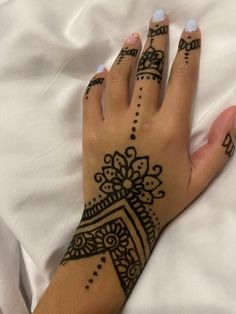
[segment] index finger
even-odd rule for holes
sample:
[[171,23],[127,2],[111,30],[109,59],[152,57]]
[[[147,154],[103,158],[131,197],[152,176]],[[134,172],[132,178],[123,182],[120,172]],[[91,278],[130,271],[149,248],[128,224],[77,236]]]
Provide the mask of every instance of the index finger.
[[191,108],[196,89],[200,57],[201,36],[200,31],[195,20],[189,20],[187,23],[179,41],[178,51],[172,67],[171,72],[166,91],[164,100],[160,111],[165,115],[167,119],[179,127],[179,130],[183,135],[186,140],[189,136],[190,120]]

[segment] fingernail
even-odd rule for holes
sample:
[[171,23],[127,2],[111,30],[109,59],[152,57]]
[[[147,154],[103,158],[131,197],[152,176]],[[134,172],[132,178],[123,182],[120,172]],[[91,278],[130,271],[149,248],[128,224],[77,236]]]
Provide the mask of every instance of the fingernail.
[[129,36],[126,41],[126,43],[130,44],[134,44],[139,40],[139,36],[138,33],[133,33],[130,35]]
[[165,20],[165,12],[163,10],[159,9],[158,10],[157,9],[153,15],[152,20],[154,22],[160,22]]
[[185,31],[188,32],[193,32],[197,30],[198,26],[196,20],[192,19],[188,21],[187,22],[185,26]]
[[102,64],[98,66],[96,70],[96,73],[101,73],[105,70],[105,66]]

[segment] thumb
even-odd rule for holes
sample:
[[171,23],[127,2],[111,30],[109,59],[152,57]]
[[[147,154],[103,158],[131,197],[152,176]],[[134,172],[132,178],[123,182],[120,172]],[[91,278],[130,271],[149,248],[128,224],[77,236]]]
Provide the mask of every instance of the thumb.
[[215,121],[212,126],[208,136],[208,142],[204,145],[200,147],[197,151],[192,154],[191,159],[191,164],[192,168],[191,177],[189,188],[190,194],[190,198],[193,199],[203,191],[206,187],[218,173],[222,170],[225,165],[233,155],[235,150],[236,124],[236,106],[231,106],[221,113],[219,117]]

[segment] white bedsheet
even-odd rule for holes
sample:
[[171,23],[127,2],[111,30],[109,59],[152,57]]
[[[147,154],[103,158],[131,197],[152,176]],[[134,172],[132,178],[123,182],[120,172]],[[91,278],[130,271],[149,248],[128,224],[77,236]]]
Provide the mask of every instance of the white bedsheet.
[[[170,16],[170,65],[173,60],[181,31],[187,19],[196,18],[199,22],[202,32],[202,53],[199,86],[193,112],[191,152],[204,142],[211,124],[221,110],[236,102],[236,21],[235,17],[236,5],[235,0],[161,0],[157,1],[137,0],[72,0],[68,1],[58,0],[0,0],[0,235],[0,314],[26,314],[33,310],[51,278],[81,217],[83,206],[83,198],[81,190],[81,95],[98,64],[105,63],[108,68],[119,51],[124,39],[132,32],[139,31],[144,42],[150,16],[158,8],[163,8]],[[236,162],[235,157],[203,195],[165,231],[137,285],[124,309],[125,314],[150,314],[154,313],[169,314],[236,314],[236,196],[235,192]]]

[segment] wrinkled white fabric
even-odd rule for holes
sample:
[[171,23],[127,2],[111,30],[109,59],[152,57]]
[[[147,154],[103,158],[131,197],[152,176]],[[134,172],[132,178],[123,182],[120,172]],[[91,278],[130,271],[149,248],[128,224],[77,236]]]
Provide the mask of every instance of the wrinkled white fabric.
[[[198,90],[193,109],[193,118],[191,142],[191,152],[205,142],[211,124],[221,111],[236,101],[236,21],[235,17],[236,5],[234,0],[221,1],[217,0],[161,0],[157,1],[137,0],[118,1],[114,0],[49,0],[0,0],[0,218],[0,314],[24,314],[32,312],[54,272],[81,217],[83,205],[81,166],[81,99],[83,92],[97,65],[104,63],[109,69],[124,40],[132,32],[139,31],[144,42],[150,17],[157,8],[162,8],[168,13],[170,20],[170,42],[169,65],[173,61],[182,29],[187,19],[196,17],[202,30],[202,51]],[[236,314],[236,204],[235,184],[236,172],[236,159],[234,158],[203,195],[166,229],[123,311],[126,314],[150,314],[154,313],[169,314]]]

